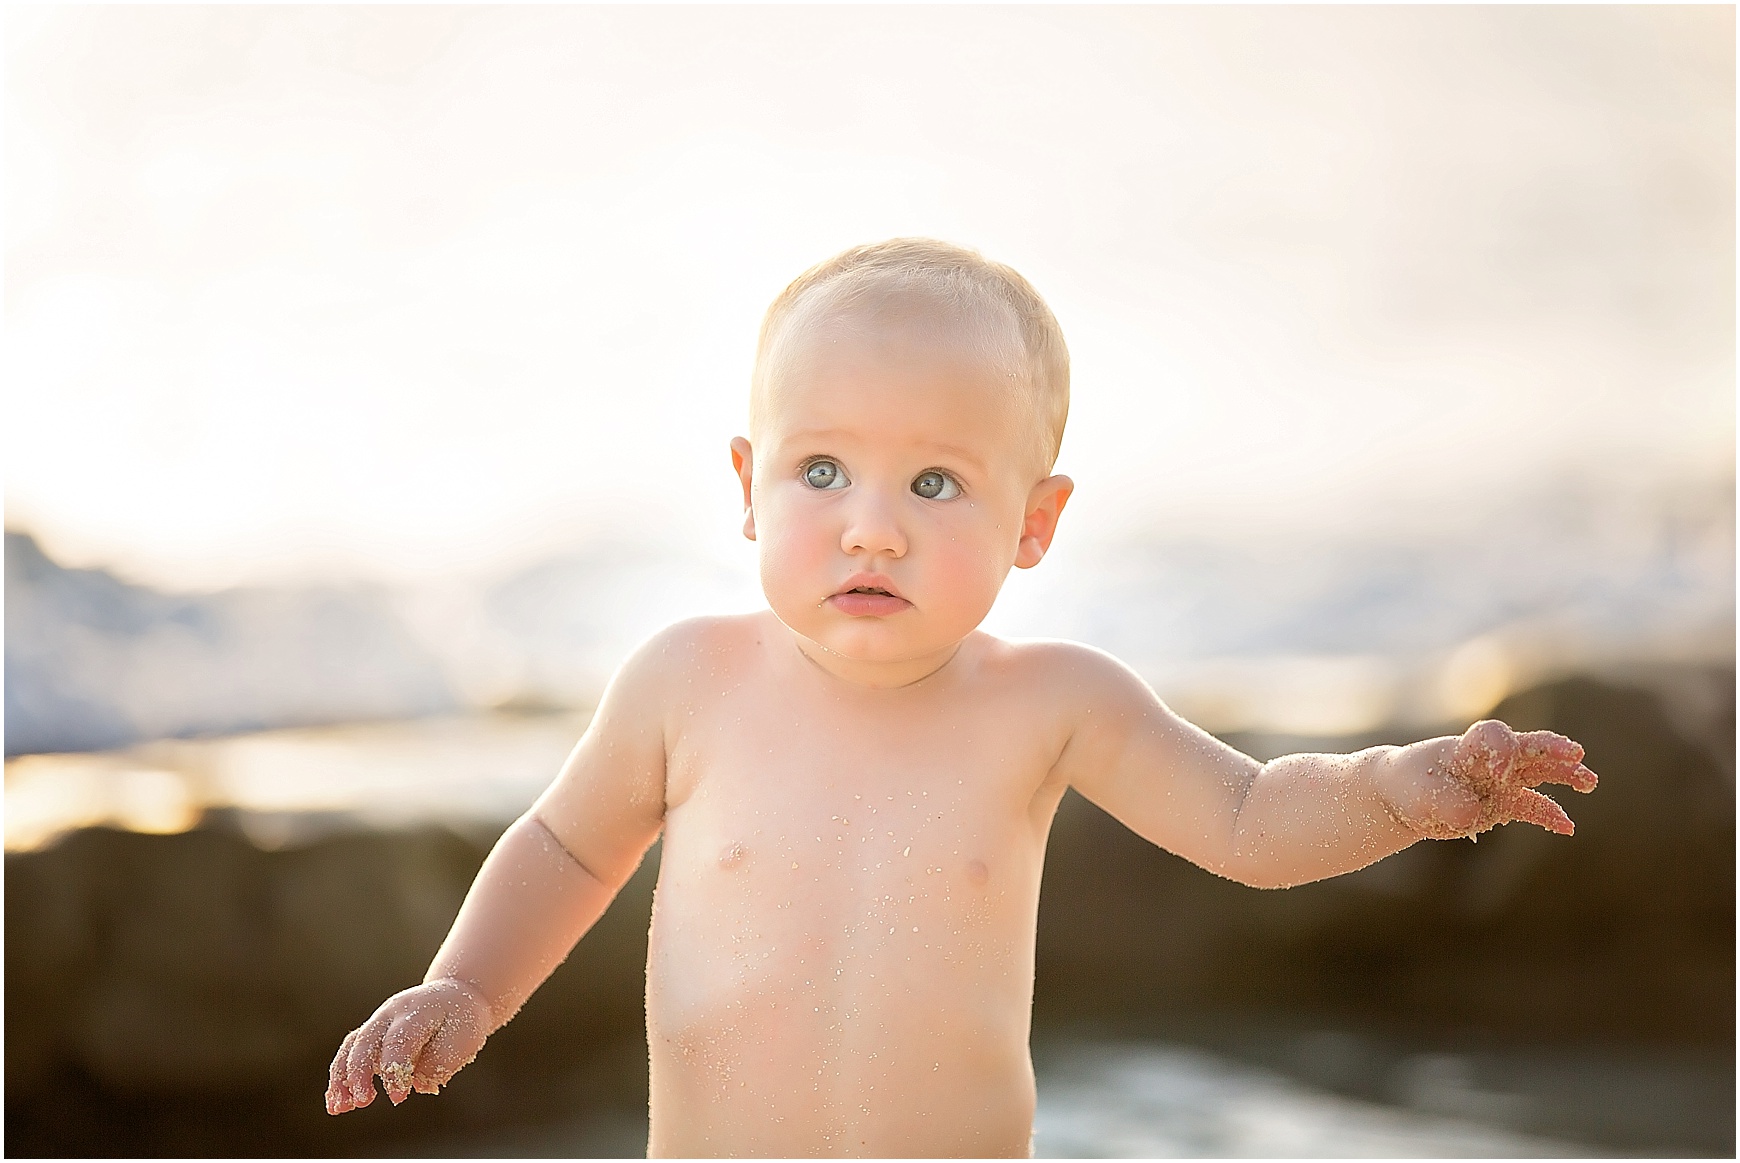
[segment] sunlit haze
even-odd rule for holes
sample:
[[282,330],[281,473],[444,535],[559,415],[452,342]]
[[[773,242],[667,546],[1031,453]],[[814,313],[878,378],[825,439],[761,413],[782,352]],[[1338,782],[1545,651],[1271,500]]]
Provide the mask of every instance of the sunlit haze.
[[346,574],[400,580],[512,566],[613,530],[746,564],[726,441],[743,430],[753,338],[764,306],[799,270],[847,245],[905,233],[958,240],[1019,268],[1050,298],[1075,354],[1075,403],[1060,465],[1080,485],[1061,543],[1156,520],[1221,527],[1383,524],[1550,477],[1722,475],[1733,460],[1733,13],[1727,8],[967,8],[937,8],[10,8],[6,20],[7,517],[62,559],[173,587]]

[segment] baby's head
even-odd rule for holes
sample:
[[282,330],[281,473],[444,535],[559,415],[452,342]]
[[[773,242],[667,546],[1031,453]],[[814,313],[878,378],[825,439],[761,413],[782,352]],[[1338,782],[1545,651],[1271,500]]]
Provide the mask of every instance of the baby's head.
[[1055,464],[1066,423],[1069,401],[1069,356],[1061,329],[1045,301],[1018,272],[964,247],[926,238],[900,238],[852,248],[807,270],[784,289],[768,309],[761,330],[752,380],[750,422],[752,438],[770,407],[775,385],[794,371],[817,341],[835,343],[844,338],[895,337],[964,355],[1008,381],[1010,406],[1030,428],[1038,480]]
[[1032,567],[1044,555],[1072,483],[1048,474],[1057,456],[1068,404],[1068,357],[1060,329],[1045,303],[1019,274],[965,249],[929,240],[903,239],[849,250],[801,275],[774,302],[763,325],[752,386],[750,439],[733,440],[733,458],[744,490],[746,535],[759,542],[763,588],[774,613],[799,635],[800,649],[835,673],[869,685],[903,685],[939,667],[988,612],[1011,566]]

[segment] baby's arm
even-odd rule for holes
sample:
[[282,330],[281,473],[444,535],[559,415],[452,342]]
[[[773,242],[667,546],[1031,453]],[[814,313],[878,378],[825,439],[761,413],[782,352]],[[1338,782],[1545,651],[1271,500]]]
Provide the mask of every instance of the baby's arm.
[[589,727],[551,786],[502,836],[483,865],[422,984],[395,995],[345,1039],[332,1064],[326,1100],[329,1113],[338,1114],[372,1103],[377,1075],[395,1106],[414,1091],[433,1094],[474,1057],[488,1036],[507,1022],[598,918],[639,863],[663,823],[665,763],[664,709],[670,638],[683,632],[679,626],[652,640],[624,665],[606,692]]
[[1595,776],[1581,765],[1582,748],[1548,731],[1518,735],[1494,720],[1475,724],[1461,737],[1438,738],[1402,747],[1376,747],[1348,755],[1295,754],[1260,764],[1174,714],[1140,679],[1115,659],[1084,647],[1050,644],[1060,655],[1049,669],[1072,701],[1075,728],[1058,761],[1059,774],[1087,797],[1150,841],[1228,878],[1262,888],[1294,885],[1362,868],[1421,839],[1469,836],[1508,820],[1524,820],[1569,835],[1572,824],[1555,802],[1529,789],[1542,782],[1566,783],[1583,792],[1595,787]]

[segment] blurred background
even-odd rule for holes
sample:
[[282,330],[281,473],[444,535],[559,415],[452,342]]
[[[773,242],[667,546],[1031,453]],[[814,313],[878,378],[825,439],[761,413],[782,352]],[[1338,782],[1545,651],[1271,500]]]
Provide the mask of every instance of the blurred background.
[[1179,710],[1259,757],[1451,733],[1488,714],[1578,737],[1603,785],[1570,805],[1576,840],[1505,827],[1476,844],[1425,843],[1359,874],[1279,894],[1243,889],[1151,849],[1072,794],[1054,828],[1041,914],[1034,1020],[1041,1155],[1732,1155],[1734,1148],[1734,15],[1732,7],[8,7],[5,18],[5,1149],[19,1155],[643,1154],[642,963],[657,851],[558,975],[440,1099],[328,1119],[320,1101],[331,1050],[386,995],[418,980],[490,842],[554,774],[612,668],[641,637],[674,618],[760,604],[726,443],[742,431],[759,315],[796,273],[849,245],[909,233],[949,238],[1016,266],[1049,298],[1071,342],[1076,394],[1059,467],[1079,486],[1051,557],[1011,579],[987,629],[1085,640],[1126,658]]

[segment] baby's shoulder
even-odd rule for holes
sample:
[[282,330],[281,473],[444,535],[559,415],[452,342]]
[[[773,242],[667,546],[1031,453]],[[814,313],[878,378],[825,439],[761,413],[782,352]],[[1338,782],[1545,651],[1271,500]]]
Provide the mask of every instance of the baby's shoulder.
[[687,675],[698,665],[714,671],[753,652],[767,631],[764,614],[695,616],[673,623],[649,637],[631,654],[623,669],[650,677],[658,676]]
[[754,643],[765,633],[767,620],[772,616],[768,611],[752,613],[693,616],[671,624],[652,636],[648,643],[657,643],[666,648],[710,650]]
[[1058,639],[1026,639],[1004,640],[986,635],[985,660],[988,672],[1020,687],[1075,702],[1142,682],[1126,665],[1105,651],[1082,643]]

